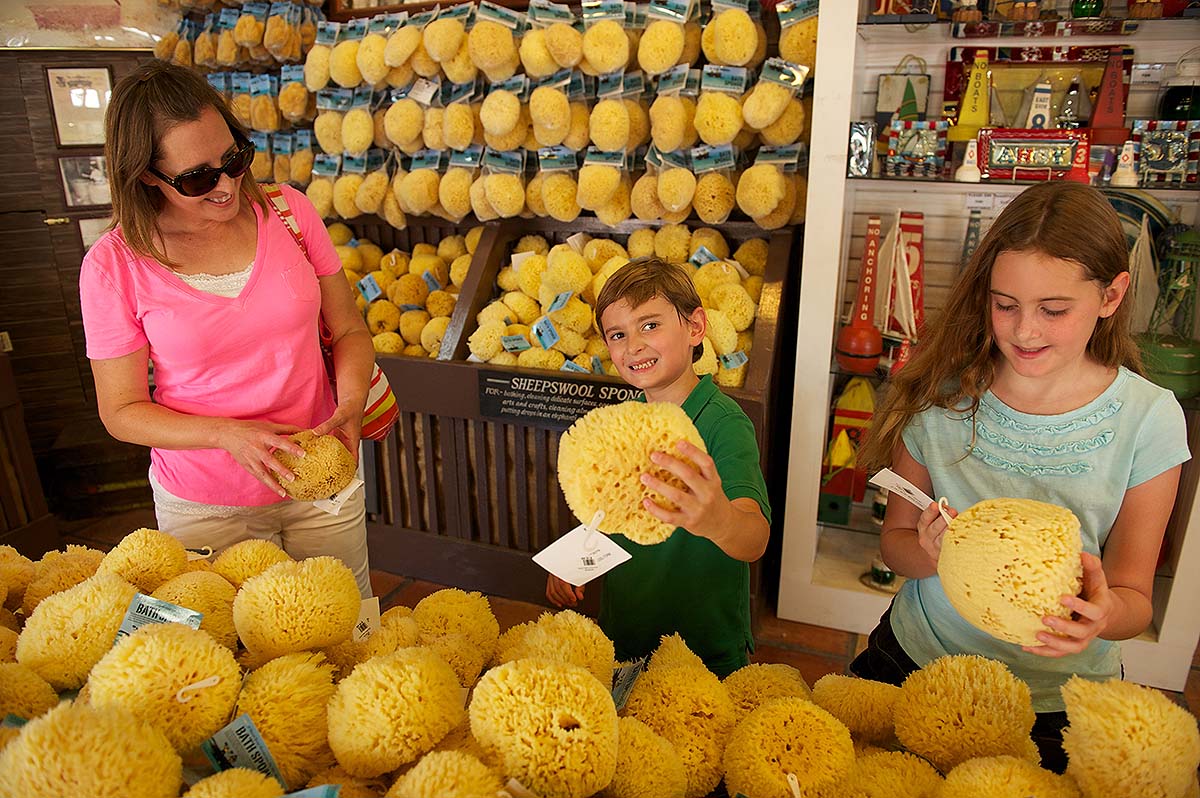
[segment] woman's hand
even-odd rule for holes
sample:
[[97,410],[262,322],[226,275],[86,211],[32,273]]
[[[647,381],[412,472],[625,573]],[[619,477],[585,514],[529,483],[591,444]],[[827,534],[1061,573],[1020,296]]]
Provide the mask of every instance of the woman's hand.
[[338,438],[345,445],[357,462],[364,410],[365,401],[361,400],[340,402],[331,416],[323,423],[312,429],[313,434],[317,436],[331,434]]
[[[917,522],[918,542],[921,548],[932,560],[935,566],[939,559],[943,538],[948,526],[940,511],[937,503],[931,503],[921,514]],[[947,506],[946,510],[952,519],[958,515],[955,509]]]
[[229,452],[240,466],[281,497],[286,498],[287,494],[279,484],[280,479],[290,482],[295,479],[295,475],[274,457],[275,450],[284,450],[298,457],[304,457],[304,449],[285,436],[302,430],[297,426],[268,422],[230,419],[226,419],[218,435],[219,447]]
[[1072,619],[1067,619],[1051,616],[1043,617],[1043,622],[1051,631],[1039,632],[1037,636],[1043,645],[1022,647],[1024,651],[1046,657],[1056,658],[1083,652],[1107,627],[1109,618],[1114,608],[1114,598],[1107,581],[1100,558],[1085,552],[1081,554],[1083,570],[1083,584],[1080,596],[1062,596],[1061,603],[1072,611]]

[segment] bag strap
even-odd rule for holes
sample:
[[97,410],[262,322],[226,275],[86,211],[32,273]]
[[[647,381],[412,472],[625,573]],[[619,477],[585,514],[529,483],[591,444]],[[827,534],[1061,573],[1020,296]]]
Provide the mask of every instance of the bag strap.
[[308,256],[307,248],[305,244],[303,234],[293,212],[287,202],[286,198],[278,184],[272,183],[261,183],[260,187],[276,215],[283,223],[307,259]]

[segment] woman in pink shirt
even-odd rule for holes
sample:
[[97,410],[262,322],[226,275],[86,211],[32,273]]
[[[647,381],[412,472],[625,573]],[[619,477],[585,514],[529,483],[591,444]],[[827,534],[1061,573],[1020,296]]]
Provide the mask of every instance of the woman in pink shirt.
[[[369,595],[362,489],[334,517],[307,502],[288,501],[280,483],[295,478],[273,455],[276,450],[304,453],[285,436],[303,429],[336,435],[356,454],[374,355],[372,344],[323,224],[303,194],[285,186],[284,195],[301,228],[308,249],[307,258],[248,173],[254,148],[219,94],[192,70],[154,61],[117,83],[106,116],[106,152],[112,191],[114,226],[90,248],[79,275],[83,316],[101,418],[114,438],[152,447],[151,481],[159,526],[189,546],[219,549],[248,538],[271,539],[297,558],[325,554],[339,556],[354,570],[364,596]],[[333,395],[320,352],[317,327],[321,315],[333,333],[337,396]],[[153,363],[155,388],[152,394],[146,372]]]

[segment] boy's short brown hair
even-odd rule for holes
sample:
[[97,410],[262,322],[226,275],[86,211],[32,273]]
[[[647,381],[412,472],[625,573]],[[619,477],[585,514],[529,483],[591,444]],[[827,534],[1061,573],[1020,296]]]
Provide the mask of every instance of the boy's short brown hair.
[[[636,307],[658,296],[668,301],[675,309],[682,320],[688,320],[702,304],[688,271],[683,267],[655,256],[646,256],[631,260],[615,272],[605,283],[596,300],[595,317],[598,330],[604,336],[602,317],[608,307],[623,300]],[[703,355],[703,343],[693,346],[692,361],[696,362]]]

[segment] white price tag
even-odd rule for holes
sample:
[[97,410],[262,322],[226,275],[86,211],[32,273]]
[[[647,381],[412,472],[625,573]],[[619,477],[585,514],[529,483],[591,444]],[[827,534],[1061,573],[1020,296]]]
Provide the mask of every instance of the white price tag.
[[748,279],[750,275],[746,269],[737,261],[731,258],[725,261],[732,266],[738,273],[742,280]]
[[413,84],[409,92],[408,97],[417,101],[419,104],[429,106],[438,91],[438,85],[424,78],[418,78]]
[[994,207],[995,196],[989,193],[975,192],[968,192],[965,197],[964,202],[965,209],[970,210],[990,210]]
[[353,630],[353,637],[356,642],[361,642],[367,640],[379,630],[381,625],[380,616],[380,601],[378,597],[372,597],[361,601],[359,616]]
[[328,499],[322,499],[313,501],[313,505],[327,513],[337,516],[345,503],[350,499],[354,492],[364,484],[363,480],[355,478],[348,485],[335,495]]
[[582,255],[587,244],[590,240],[590,236],[582,232],[571,235],[567,240],[568,245],[572,247],[578,254]]
[[922,511],[935,501],[910,482],[889,469],[885,468],[870,478],[869,482],[888,491],[890,500],[892,494],[898,495]]
[[1160,86],[1163,80],[1165,67],[1164,64],[1134,64],[1131,73],[1131,86]]
[[555,576],[574,586],[582,586],[628,560],[632,557],[596,527],[603,517],[602,511],[596,514],[590,525],[580,525],[544,549],[532,558],[534,562]]
[[518,253],[514,253],[511,257],[510,263],[512,267],[518,269],[523,261],[535,255],[537,253],[530,251],[526,251]]

